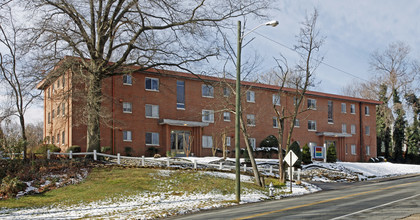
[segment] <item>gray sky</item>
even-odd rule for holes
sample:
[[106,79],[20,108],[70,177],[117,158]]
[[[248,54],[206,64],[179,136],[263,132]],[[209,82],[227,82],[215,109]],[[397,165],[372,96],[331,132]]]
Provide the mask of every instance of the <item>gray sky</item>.
[[[411,56],[415,59],[420,59],[420,44],[419,40],[420,32],[419,22],[420,18],[420,1],[410,0],[355,0],[351,1],[337,0],[278,0],[275,6],[280,10],[274,10],[269,14],[270,20],[279,20],[279,24],[276,28],[264,27],[258,29],[256,34],[250,34],[247,38],[256,37],[248,47],[243,50],[243,54],[256,52],[264,59],[263,70],[268,70],[274,66],[273,57],[278,57],[280,52],[289,57],[297,56],[293,52],[282,46],[279,43],[291,48],[295,42],[295,37],[299,31],[300,24],[303,20],[306,13],[310,13],[316,7],[319,13],[318,26],[322,35],[326,37],[325,43],[320,51],[324,56],[324,63],[333,66],[334,68],[321,64],[316,73],[317,80],[322,82],[314,89],[323,92],[339,94],[344,86],[359,78],[368,80],[373,74],[369,69],[369,57],[372,52],[378,49],[383,50],[392,42],[401,41],[410,46],[412,50]],[[33,107],[28,113],[27,121],[32,122],[43,120],[42,107]],[[249,29],[253,24],[257,25],[261,22],[249,20]],[[272,40],[268,40],[260,35],[267,37]]]

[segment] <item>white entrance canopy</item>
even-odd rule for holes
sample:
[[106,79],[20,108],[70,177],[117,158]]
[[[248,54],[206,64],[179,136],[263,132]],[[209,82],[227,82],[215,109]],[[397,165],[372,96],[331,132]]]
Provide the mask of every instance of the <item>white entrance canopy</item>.
[[343,133],[329,132],[316,132],[316,135],[319,136],[334,137],[352,137],[352,135],[347,133]]
[[180,120],[168,119],[162,119],[160,120],[159,121],[159,125],[163,125],[167,124],[173,126],[178,126],[195,127],[205,127],[209,125],[210,124],[205,122],[189,121]]

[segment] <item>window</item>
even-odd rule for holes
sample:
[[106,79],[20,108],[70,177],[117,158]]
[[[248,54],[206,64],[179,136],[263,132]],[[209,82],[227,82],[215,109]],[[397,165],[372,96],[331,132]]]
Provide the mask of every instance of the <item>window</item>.
[[53,108],[52,113],[52,120],[55,116],[55,110]]
[[295,123],[294,127],[300,127],[300,123],[299,119],[295,119]]
[[224,121],[230,121],[231,120],[230,117],[230,113],[228,112],[223,112],[223,115]]
[[146,90],[155,91],[159,91],[159,80],[156,78],[150,78],[146,77],[145,80],[145,88]]
[[214,90],[213,86],[208,85],[204,84],[202,86],[202,97],[204,97],[213,98],[214,96]]
[[62,137],[61,135],[62,139],[62,145],[66,144],[65,143],[65,131],[62,131]]
[[280,106],[280,95],[277,94],[273,94],[273,105],[277,105]]
[[60,115],[60,105],[58,105],[57,108],[57,117],[61,116]]
[[246,94],[246,98],[247,102],[255,102],[255,92],[253,91],[247,91]]
[[60,79],[58,77],[57,82],[57,90],[60,86]]
[[123,113],[132,113],[132,103],[128,102],[123,102]]
[[341,103],[341,113],[346,113],[346,103]]
[[146,145],[159,145],[159,133],[150,132],[146,132]]
[[251,114],[247,114],[247,125],[250,126],[255,126],[256,122],[255,124],[255,115]]
[[[123,85],[132,85],[132,76],[130,75],[123,75]],[[147,81],[147,77],[146,80]],[[147,82],[146,83],[147,86]]]
[[207,136],[203,135],[202,138],[202,147],[205,148],[212,148],[213,144],[212,136]]
[[278,124],[277,117],[273,117],[273,128],[278,128],[279,127]]
[[342,133],[347,133],[346,126],[346,124],[342,124]]
[[223,93],[224,97],[229,97],[231,92],[229,87],[224,87],[223,89]]
[[185,82],[183,81],[177,81],[177,109],[185,109]]
[[351,153],[352,155],[356,155],[356,145],[351,145]]
[[365,135],[370,136],[370,127],[369,126],[365,126]]
[[62,79],[62,86],[64,89],[65,85],[65,76],[63,76]]
[[308,120],[308,130],[312,131],[316,131],[316,121],[310,120]]
[[131,142],[132,140],[132,135],[131,131],[123,131],[123,141],[126,141]]
[[351,104],[350,107],[350,112],[351,114],[355,114],[355,104]]
[[226,146],[231,146],[231,138],[230,137],[226,137]]
[[205,122],[213,123],[214,121],[214,111],[212,110],[202,110],[202,121]]
[[51,143],[54,144],[55,143],[54,140],[55,142],[55,137],[53,136],[52,135]]
[[249,138],[248,140],[250,145],[254,151],[256,148],[256,139],[254,138]]
[[370,146],[366,146],[366,155],[370,155]]
[[328,101],[328,123],[333,123],[333,103],[332,101]]
[[307,102],[307,106],[308,104],[307,108],[310,109],[316,109],[316,100],[314,99],[308,99]]
[[299,98],[297,97],[293,97],[293,104],[296,105],[297,105],[297,102],[298,104]]
[[356,134],[356,127],[353,123],[351,126],[351,134]]
[[60,143],[60,133],[58,133],[57,136],[57,145],[61,144]]
[[370,115],[369,106],[365,106],[365,116],[369,116]]
[[145,107],[146,114],[146,118],[159,118],[159,106],[157,105],[146,104]]
[[62,116],[65,116],[65,103],[62,103]]

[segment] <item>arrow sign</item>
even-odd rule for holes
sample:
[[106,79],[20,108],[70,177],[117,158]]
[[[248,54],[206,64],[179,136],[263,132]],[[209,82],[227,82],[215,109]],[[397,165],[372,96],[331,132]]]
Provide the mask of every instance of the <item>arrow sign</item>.
[[298,156],[291,150],[290,150],[287,155],[286,155],[284,160],[290,167],[294,165],[298,159]]

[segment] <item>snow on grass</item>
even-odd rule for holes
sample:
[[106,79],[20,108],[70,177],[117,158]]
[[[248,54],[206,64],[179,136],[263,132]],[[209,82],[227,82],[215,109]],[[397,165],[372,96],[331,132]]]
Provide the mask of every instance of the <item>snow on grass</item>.
[[339,162],[339,164],[350,170],[354,172],[360,173],[364,176],[369,177],[386,177],[391,176],[411,174],[415,174],[420,173],[420,165],[402,164],[396,164],[388,162],[374,163],[357,163],[343,162]]

